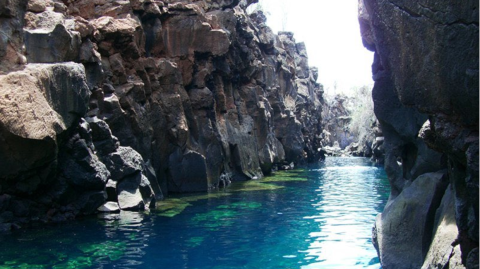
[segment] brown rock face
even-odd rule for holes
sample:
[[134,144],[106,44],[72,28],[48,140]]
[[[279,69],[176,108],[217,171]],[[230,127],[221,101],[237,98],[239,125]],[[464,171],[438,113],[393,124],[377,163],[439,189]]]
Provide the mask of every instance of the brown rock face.
[[[289,162],[301,163],[318,159],[317,152],[319,144],[315,135],[320,128],[320,114],[321,90],[308,66],[304,46],[295,44],[293,37],[289,32],[276,36],[264,25],[264,17],[261,13],[247,16],[242,8],[228,2],[183,2],[174,3],[141,3],[121,5],[117,1],[107,5],[120,5],[117,10],[126,11],[111,18],[81,11],[84,6],[73,3],[80,11],[78,15],[83,17],[82,24],[89,20],[100,33],[87,38],[95,41],[102,59],[101,63],[104,76],[97,80],[98,93],[90,102],[95,104],[91,113],[106,121],[123,146],[127,145],[139,151],[145,159],[150,160],[159,178],[159,183],[164,191],[204,191],[217,185],[221,174],[232,174],[234,178],[243,180],[264,175],[270,172],[274,165]],[[190,171],[183,166],[187,166],[198,172],[194,176],[182,171]],[[225,8],[218,11],[217,5]],[[91,64],[92,70],[99,67]]]
[[[387,1],[365,0],[360,2],[359,18],[364,44],[368,49],[375,51],[375,61],[372,68],[375,81],[373,95],[376,114],[380,122],[385,138],[385,165],[392,187],[392,192],[389,204],[400,203],[397,197],[405,197],[403,193],[423,173],[447,169],[449,181],[453,190],[456,225],[459,237],[453,242],[443,242],[437,237],[427,255],[425,247],[416,264],[424,261],[423,268],[430,268],[464,266],[468,268],[478,267],[478,225],[479,221],[478,148],[478,114],[479,82],[478,67],[479,61],[478,48],[478,1],[466,1],[454,4],[448,1],[407,1],[395,0]],[[393,243],[387,239],[392,235],[377,222],[377,230],[386,234],[378,240],[379,254],[384,268],[403,268],[404,264],[401,255],[396,255],[394,244],[399,248],[411,246],[415,235],[411,233],[404,234]],[[424,231],[423,238],[430,238],[434,231],[441,232],[444,228],[431,213],[429,223],[437,223]],[[388,211],[381,215],[382,220],[390,219],[392,225],[400,225]],[[461,250],[462,265],[450,254]],[[452,253],[452,248],[441,244],[453,244],[455,248]],[[453,212],[444,207],[443,212]]]
[[[22,204],[35,209],[9,220],[3,227],[10,227],[11,223],[27,223],[34,218],[41,221],[64,220],[79,214],[90,214],[103,205],[117,203],[120,210],[142,210],[151,206],[167,192],[187,192],[206,191],[230,180],[246,180],[270,173],[275,166],[284,164],[314,162],[319,159],[322,88],[316,82],[317,72],[309,67],[305,46],[296,43],[291,33],[276,35],[267,27],[262,13],[247,15],[245,9],[252,1],[219,0],[207,1],[69,1],[8,1],[0,9],[1,35],[0,42],[0,93],[0,137],[4,142],[0,147],[2,162],[0,181],[0,196],[10,204]],[[5,202],[0,208],[5,211],[12,211]]]

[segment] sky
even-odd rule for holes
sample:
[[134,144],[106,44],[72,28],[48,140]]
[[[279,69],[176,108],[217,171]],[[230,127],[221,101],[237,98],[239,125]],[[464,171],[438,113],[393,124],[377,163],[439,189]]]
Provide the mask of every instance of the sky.
[[373,61],[373,53],[364,48],[362,44],[357,16],[357,6],[358,0],[259,0],[260,4],[267,14],[267,24],[276,33],[284,30],[293,32],[296,42],[305,42],[309,59],[309,65],[319,67],[319,73],[318,82],[323,84],[327,93],[332,94],[344,92],[348,94],[353,87],[360,87],[364,85],[373,85],[371,70],[371,65]]

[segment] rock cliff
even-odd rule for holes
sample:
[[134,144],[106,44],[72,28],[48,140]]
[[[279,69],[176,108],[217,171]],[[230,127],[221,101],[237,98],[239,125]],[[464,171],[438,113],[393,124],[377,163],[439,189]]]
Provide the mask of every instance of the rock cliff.
[[457,3],[446,1],[360,0],[359,5],[359,19],[365,47],[375,52],[374,62],[372,68],[375,84],[373,94],[376,115],[380,122],[385,139],[385,166],[392,188],[390,199],[383,213],[378,216],[373,235],[383,268],[478,268],[478,233],[479,215],[478,154],[479,92],[478,1],[464,1]]
[[316,81],[319,72],[314,68],[310,68],[304,44],[295,42],[292,33],[286,32],[275,35],[265,24],[266,17],[260,12],[246,14],[246,7],[253,2],[244,0],[162,1],[138,0],[123,1],[59,0],[2,0],[0,7],[0,214],[1,229],[9,229],[33,222],[59,221],[99,211],[138,210],[151,207],[168,192],[187,192],[206,191],[232,180],[246,180],[268,174],[276,165],[293,162],[299,164],[318,160],[320,147],[322,88]]
[[373,111],[373,103],[371,97],[371,87],[364,86],[353,90],[354,94],[350,96],[339,94],[331,96],[324,96],[324,100],[322,108],[322,151],[328,156],[347,156],[368,157],[376,163],[383,164],[383,135]]
[[342,94],[338,94],[325,99],[322,111],[323,126],[322,130],[323,146],[335,147],[343,150],[357,139],[350,129],[352,108],[353,98]]

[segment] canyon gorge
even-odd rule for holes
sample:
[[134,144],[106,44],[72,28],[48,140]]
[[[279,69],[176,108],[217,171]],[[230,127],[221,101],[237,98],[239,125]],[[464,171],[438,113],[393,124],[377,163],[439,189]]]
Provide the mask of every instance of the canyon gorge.
[[[134,211],[147,210],[170,194],[213,191],[234,182],[260,179],[278,169],[317,163],[324,157],[324,147],[334,142],[325,136],[343,129],[345,112],[339,98],[335,109],[326,105],[317,68],[309,66],[305,44],[296,42],[292,32],[272,33],[263,11],[247,12],[247,8],[257,0],[0,0],[0,231],[10,231],[34,225],[71,220],[101,212]],[[371,156],[384,163],[391,187],[390,197],[383,213],[378,215],[373,231],[373,241],[383,268],[478,268],[479,213],[478,158],[479,89],[478,0],[453,4],[448,1],[360,0],[358,17],[364,46],[375,53],[372,72],[375,83],[372,92],[375,117],[368,143],[359,145],[358,155]],[[343,147],[354,142],[343,136]]]

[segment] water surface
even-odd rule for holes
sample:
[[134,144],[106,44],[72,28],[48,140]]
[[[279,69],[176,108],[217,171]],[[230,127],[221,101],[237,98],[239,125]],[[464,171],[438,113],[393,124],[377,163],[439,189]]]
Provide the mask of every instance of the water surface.
[[388,198],[389,188],[384,170],[363,158],[329,158],[317,167],[278,173],[263,180],[235,184],[223,191],[185,196],[173,197],[159,204],[159,209],[148,213],[124,212],[107,221],[95,218],[35,229],[30,229],[0,236],[0,268],[230,268],[380,268],[376,253],[371,243],[371,229],[375,217],[383,208]]

